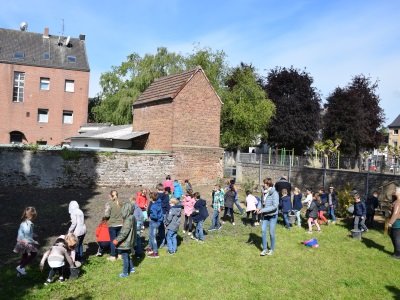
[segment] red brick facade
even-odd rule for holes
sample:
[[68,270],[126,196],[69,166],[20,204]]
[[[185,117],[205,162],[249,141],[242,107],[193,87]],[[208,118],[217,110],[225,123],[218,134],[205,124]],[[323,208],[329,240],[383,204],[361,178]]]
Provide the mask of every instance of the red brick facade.
[[[60,145],[66,138],[76,135],[81,125],[87,122],[89,78],[89,72],[85,71],[71,70],[33,66],[20,65],[5,63],[0,63],[0,101],[1,105],[0,114],[0,143],[10,143],[10,132],[14,131],[18,131],[23,133],[26,139],[24,142],[31,143],[35,143],[39,141],[46,141],[48,145]],[[24,91],[24,95],[23,102],[13,102],[13,90],[14,72],[25,72]],[[38,122],[38,109],[48,109],[48,123]],[[63,111],[73,111],[72,124],[63,124]],[[50,79],[49,90],[40,90],[40,81],[41,77]],[[74,92],[65,92],[65,80],[74,80]]]

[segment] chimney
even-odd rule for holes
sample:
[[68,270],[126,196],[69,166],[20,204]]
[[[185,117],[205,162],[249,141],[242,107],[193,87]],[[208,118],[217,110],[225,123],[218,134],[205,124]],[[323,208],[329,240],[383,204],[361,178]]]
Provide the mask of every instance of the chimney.
[[44,28],[43,38],[49,38],[49,28],[47,27]]
[[85,41],[85,35],[83,34],[81,34],[80,33],[79,38],[81,41]]

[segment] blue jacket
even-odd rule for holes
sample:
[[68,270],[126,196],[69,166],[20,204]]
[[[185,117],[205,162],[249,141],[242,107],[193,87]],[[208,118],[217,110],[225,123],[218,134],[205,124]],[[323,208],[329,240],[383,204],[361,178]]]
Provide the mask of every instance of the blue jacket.
[[197,223],[201,221],[203,221],[209,216],[206,204],[206,201],[202,199],[198,199],[195,204],[194,206],[194,210],[196,210],[199,212],[192,217],[193,221],[193,222]]
[[366,216],[366,206],[364,201],[359,201],[361,202],[355,202],[354,204],[354,208],[353,215],[356,216]]
[[294,195],[293,198],[293,209],[299,211],[301,210],[303,206],[302,201],[302,195],[300,192],[298,195]]
[[174,189],[173,196],[178,199],[182,198],[183,192],[182,188],[179,182],[175,181],[174,180],[173,186],[174,184]]
[[282,197],[281,199],[282,211],[284,213],[288,213],[291,209],[292,211],[292,205],[291,201],[290,196],[287,195],[287,196]]
[[265,215],[269,216],[273,216],[278,214],[279,200],[279,195],[277,191],[276,191],[274,187],[272,187],[265,195],[263,201],[260,201],[259,206],[258,208],[261,209],[260,212]]
[[327,210],[327,206],[326,208],[325,204],[328,203],[328,194],[326,193],[322,193],[321,195],[320,193],[320,198],[321,202],[318,207],[318,210],[321,211],[325,211]]
[[169,212],[170,206],[169,202],[169,198],[168,194],[167,194],[163,192],[158,192],[157,195],[157,200],[161,200],[162,213],[165,215]]
[[158,199],[154,202],[153,202],[150,208],[150,212],[149,216],[150,220],[156,222],[160,224],[163,220],[163,215],[161,203],[161,199]]

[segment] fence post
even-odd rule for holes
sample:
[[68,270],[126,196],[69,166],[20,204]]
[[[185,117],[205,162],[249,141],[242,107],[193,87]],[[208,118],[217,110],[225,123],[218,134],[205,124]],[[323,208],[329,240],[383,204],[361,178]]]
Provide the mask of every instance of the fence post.
[[337,168],[339,171],[340,167],[340,151],[338,151],[338,155],[336,156],[338,156],[337,161]]
[[288,181],[290,182],[291,175],[292,161],[292,157],[293,156],[289,155],[289,162],[288,177]]
[[261,186],[262,178],[262,153],[260,154],[259,165],[259,186]]
[[271,162],[271,155],[272,149],[270,146],[269,148],[268,163],[270,166]]

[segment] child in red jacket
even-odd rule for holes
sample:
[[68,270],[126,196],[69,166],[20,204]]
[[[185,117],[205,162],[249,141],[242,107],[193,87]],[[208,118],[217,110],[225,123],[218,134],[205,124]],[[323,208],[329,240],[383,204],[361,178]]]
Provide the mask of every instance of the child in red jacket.
[[106,217],[103,217],[101,223],[97,226],[96,231],[96,240],[98,244],[99,247],[96,256],[102,256],[103,254],[104,249],[109,247],[110,245],[110,237],[109,230]]

